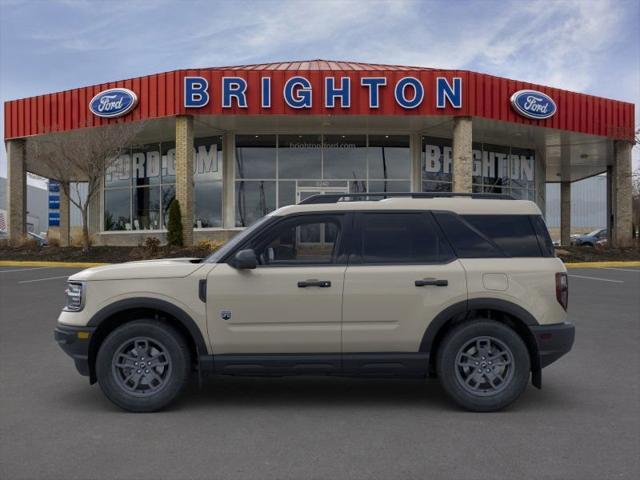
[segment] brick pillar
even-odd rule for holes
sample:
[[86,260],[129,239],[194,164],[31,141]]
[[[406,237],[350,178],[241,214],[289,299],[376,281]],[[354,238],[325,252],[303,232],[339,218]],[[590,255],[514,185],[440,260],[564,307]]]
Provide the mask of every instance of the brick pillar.
[[60,182],[60,213],[59,236],[60,245],[65,247],[70,245],[70,203],[69,198],[65,192],[65,187],[67,190],[70,188],[69,184],[63,186],[62,182]]
[[223,191],[223,206],[222,219],[224,228],[235,228],[235,134],[228,133],[223,136],[223,163],[222,167]]
[[7,193],[6,204],[9,241],[13,244],[20,242],[26,234],[26,217],[27,213],[26,206],[27,201],[26,188],[25,147],[25,141],[21,139],[16,140],[10,140],[6,142],[7,154]]
[[560,209],[560,242],[562,246],[570,246],[571,222],[571,182],[565,181],[561,182],[560,201],[561,202]]
[[631,152],[632,148],[632,143],[618,140],[615,144],[615,162],[613,170],[612,186],[613,208],[613,223],[611,245],[617,247],[627,247],[631,245],[632,241],[632,168],[631,164],[632,160]]
[[614,209],[613,190],[613,181],[614,169],[612,165],[607,166],[606,199],[606,216],[607,214],[606,223],[607,233],[610,240],[609,244],[613,245],[613,239],[614,235],[613,230],[614,221],[613,216]]
[[176,198],[179,202],[182,216],[183,236],[183,242],[185,246],[193,245],[193,229],[194,211],[193,207],[194,195],[193,189],[194,145],[193,116],[178,116],[176,119],[176,156],[175,160],[176,166]]
[[470,117],[454,117],[452,156],[452,176],[453,180],[452,191],[460,193],[472,193],[472,121]]

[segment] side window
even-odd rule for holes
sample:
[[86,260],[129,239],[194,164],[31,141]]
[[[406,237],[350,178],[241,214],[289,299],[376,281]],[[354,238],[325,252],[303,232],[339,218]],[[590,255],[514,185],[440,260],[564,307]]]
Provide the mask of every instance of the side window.
[[363,213],[358,215],[359,235],[359,250],[362,263],[371,264],[409,264],[432,263],[444,263],[454,258],[453,251],[441,233],[430,214],[424,213]]
[[337,247],[341,229],[341,218],[337,216],[300,216],[276,226],[263,237],[254,248],[261,265],[269,265],[328,264],[334,263],[337,252]]
[[529,215],[464,215],[463,218],[487,237],[491,239],[507,255],[513,257],[541,257],[541,252],[536,233],[530,220]]
[[488,258],[505,257],[505,254],[481,232],[473,227],[456,214],[447,212],[434,212],[435,217],[454,249],[458,257],[463,258]]

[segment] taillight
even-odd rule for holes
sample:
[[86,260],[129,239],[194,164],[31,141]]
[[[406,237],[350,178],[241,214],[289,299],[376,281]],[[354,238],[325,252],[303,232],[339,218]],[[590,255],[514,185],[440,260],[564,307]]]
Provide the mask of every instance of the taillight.
[[568,278],[566,273],[555,273],[556,283],[556,296],[557,300],[561,305],[566,312],[568,305]]

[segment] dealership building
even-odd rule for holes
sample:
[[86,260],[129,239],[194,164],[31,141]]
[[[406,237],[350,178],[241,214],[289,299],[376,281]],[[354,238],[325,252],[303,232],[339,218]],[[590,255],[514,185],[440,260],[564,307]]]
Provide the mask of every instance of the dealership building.
[[[561,183],[561,240],[569,242],[572,182],[607,172],[607,221],[613,244],[624,245],[631,243],[631,150],[634,140],[634,104],[469,71],[317,60],[174,71],[5,102],[4,115],[8,168],[7,202],[10,238],[20,239],[26,229],[26,175],[28,171],[55,181],[85,182],[86,177],[53,178],[45,163],[29,157],[28,143],[69,135],[72,131],[99,129],[114,123],[136,125],[137,136],[103,172],[99,195],[94,195],[89,212],[89,229],[97,244],[136,245],[149,236],[165,239],[169,203],[175,198],[181,203],[184,241],[188,245],[203,239],[224,239],[271,211],[318,193],[419,192],[501,193],[536,202],[545,211],[545,183]],[[61,188],[52,218],[63,244],[69,241],[69,202]]]

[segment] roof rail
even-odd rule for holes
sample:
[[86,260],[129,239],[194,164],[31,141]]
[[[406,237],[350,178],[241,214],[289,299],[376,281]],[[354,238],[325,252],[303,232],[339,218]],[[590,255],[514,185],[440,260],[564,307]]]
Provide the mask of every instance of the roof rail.
[[467,193],[445,192],[377,192],[375,193],[368,192],[364,193],[349,193],[327,194],[317,194],[303,200],[298,204],[317,204],[338,203],[339,201],[376,200],[381,200],[387,198],[405,197],[406,198],[447,198],[462,197],[476,199],[488,199],[515,200],[512,196],[507,194],[485,193]]

